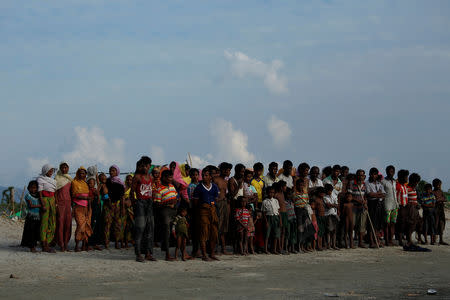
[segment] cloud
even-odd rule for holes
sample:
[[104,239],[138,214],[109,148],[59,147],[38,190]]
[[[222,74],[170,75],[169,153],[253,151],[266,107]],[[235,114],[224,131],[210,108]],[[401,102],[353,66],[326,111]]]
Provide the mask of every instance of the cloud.
[[191,153],[190,158],[190,160],[188,156],[187,160],[191,165],[191,167],[200,169],[210,164],[212,164],[208,161],[208,157],[211,158],[211,157],[207,155],[207,158],[205,159],[199,156],[192,154]]
[[91,128],[75,127],[75,135],[74,148],[71,152],[63,154],[63,159],[76,167],[83,164],[85,166],[99,164],[104,166],[108,166],[112,164],[116,164],[120,165],[125,163],[124,154],[124,140],[117,138],[111,140],[107,140],[102,129],[95,127]]
[[275,116],[271,116],[267,124],[267,127],[269,132],[272,137],[274,144],[279,147],[282,147],[288,144],[289,140],[291,136],[292,132],[288,123],[284,121],[279,119]]
[[230,52],[226,50],[224,52],[225,57],[231,64],[232,73],[239,78],[251,77],[261,79],[264,81],[264,85],[269,89],[269,91],[275,94],[283,94],[288,92],[287,79],[277,72],[284,66],[281,60],[273,60],[271,63],[267,64],[263,62],[252,58],[241,52]]
[[231,162],[235,162],[250,163],[254,161],[255,157],[253,153],[249,152],[248,147],[248,136],[244,133],[238,129],[234,129],[232,123],[223,119],[219,119],[211,125],[210,133],[214,144],[216,156],[223,160]]
[[42,168],[45,164],[49,163],[49,159],[47,158],[32,158],[30,157],[27,159],[29,168],[28,171],[28,175],[32,176],[36,176],[41,173]]
[[162,147],[158,146],[152,146],[150,152],[150,156],[154,164],[163,164],[165,161],[165,153]]

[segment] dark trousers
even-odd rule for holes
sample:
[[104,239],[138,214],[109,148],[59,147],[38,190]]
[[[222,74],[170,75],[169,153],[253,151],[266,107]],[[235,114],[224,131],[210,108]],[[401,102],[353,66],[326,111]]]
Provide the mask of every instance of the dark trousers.
[[176,214],[176,209],[168,207],[162,207],[159,209],[160,213],[160,222],[162,239],[161,244],[161,250],[164,251],[168,251],[169,249],[170,235],[170,224],[173,218]]
[[154,224],[153,205],[152,200],[143,200],[137,199],[134,205],[134,210],[135,224],[134,228],[135,250],[135,254],[137,255],[150,253],[151,254],[153,253],[154,231]]

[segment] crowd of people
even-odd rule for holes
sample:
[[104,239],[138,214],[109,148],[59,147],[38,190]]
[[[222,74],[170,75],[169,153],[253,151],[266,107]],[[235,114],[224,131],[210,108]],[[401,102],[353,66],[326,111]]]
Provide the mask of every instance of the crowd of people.
[[[96,167],[79,167],[74,178],[70,177],[68,163],[62,161],[54,177],[55,168],[46,163],[37,179],[29,182],[26,198],[28,209],[21,245],[35,252],[39,242],[44,252],[55,253],[56,245],[62,251],[68,251],[72,232],[72,218],[76,220],[75,252],[108,249],[113,241],[115,248],[127,248],[133,244],[137,262],[154,261],[153,248],[160,247],[168,260],[201,258],[206,261],[218,259],[217,255],[232,254],[227,251],[233,249],[234,254],[285,254],[362,247],[402,246],[412,250],[420,248],[413,241],[413,232],[418,242],[435,244],[448,245],[443,239],[445,224],[444,205],[446,201],[439,179],[435,179],[419,193],[417,187],[422,178],[418,174],[388,166],[384,175],[375,168],[370,168],[367,180],[365,171],[361,169],[352,174],[348,167],[336,165],[323,168],[302,163],[295,168],[290,160],[283,161],[282,169],[276,162],[270,163],[265,176],[263,163],[257,162],[250,168],[236,163],[232,177],[233,164],[224,162],[217,166],[210,165],[200,170],[174,162],[164,166],[154,166],[150,157],[144,156],[136,163],[136,171],[122,179],[119,167],[114,165],[109,168],[109,176],[98,172]],[[186,244],[192,245],[192,252],[187,254]],[[171,245],[175,245],[174,256],[170,251]]]

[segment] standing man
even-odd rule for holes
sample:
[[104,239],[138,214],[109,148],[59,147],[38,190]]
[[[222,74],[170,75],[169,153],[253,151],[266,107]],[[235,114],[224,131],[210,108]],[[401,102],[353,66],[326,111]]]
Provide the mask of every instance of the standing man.
[[226,235],[229,231],[230,205],[228,195],[228,180],[232,167],[231,163],[223,162],[219,166],[220,175],[216,177],[212,180],[217,186],[219,190],[219,193],[216,206],[217,207],[218,219],[219,242],[221,247],[221,253],[227,255],[231,254],[226,251]]
[[385,240],[386,246],[393,246],[393,238],[395,231],[395,225],[397,220],[398,210],[399,205],[397,201],[396,182],[394,178],[395,170],[395,166],[389,165],[391,166],[386,167],[386,177],[380,182],[383,186],[385,193],[384,205],[385,213]]
[[[376,238],[377,244],[381,245],[379,241],[379,233],[383,228],[385,217],[385,209],[384,204],[385,192],[384,188],[379,179],[379,171],[375,168],[371,168],[369,172],[369,178],[366,184],[366,188],[368,204],[368,211],[373,228],[374,232],[371,234],[369,234],[370,240],[370,248],[376,248],[375,238]],[[372,227],[369,229],[372,230]]]
[[350,182],[348,190],[352,194],[353,212],[353,222],[355,225],[355,230],[359,235],[359,242],[358,246],[361,248],[368,248],[363,242],[366,230],[367,208],[366,194],[365,177],[366,179],[365,170],[359,169],[356,173],[356,177],[354,181]]

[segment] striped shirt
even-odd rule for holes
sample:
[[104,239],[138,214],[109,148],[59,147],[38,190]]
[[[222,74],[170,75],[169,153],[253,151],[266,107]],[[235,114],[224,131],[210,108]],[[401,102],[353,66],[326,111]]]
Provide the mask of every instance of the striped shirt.
[[174,203],[177,199],[178,194],[175,188],[172,184],[170,184],[167,186],[162,185],[157,188],[154,195],[154,202],[160,203],[161,204],[165,204],[169,206],[174,206],[173,201]]
[[305,208],[309,203],[309,197],[308,193],[298,193],[294,195],[294,206],[297,208]]
[[436,199],[433,193],[429,194],[431,195],[422,195],[421,200],[420,198],[420,203],[425,205],[428,206],[431,204],[435,204],[436,203]]
[[355,181],[349,183],[348,191],[352,194],[353,198],[353,204],[354,208],[361,209],[362,209],[363,204],[359,203],[364,201],[365,200],[366,188],[364,182],[360,185]]
[[399,201],[400,206],[406,206],[408,202],[408,192],[406,187],[404,184],[400,184],[398,181],[396,184],[397,198],[398,203]]
[[418,204],[418,200],[417,193],[416,189],[409,186],[407,186],[408,203],[411,203],[412,205],[416,205]]
[[249,210],[244,208],[245,209],[239,208],[241,209],[236,209],[236,213],[235,216],[236,220],[241,222],[244,226],[247,226],[249,221],[250,215]]

